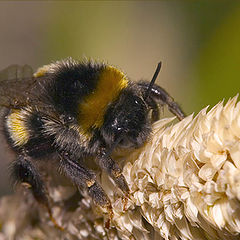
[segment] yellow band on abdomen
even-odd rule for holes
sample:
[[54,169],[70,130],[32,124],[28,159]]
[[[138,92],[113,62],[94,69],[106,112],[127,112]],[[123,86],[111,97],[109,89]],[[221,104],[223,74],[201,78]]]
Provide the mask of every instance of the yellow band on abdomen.
[[24,114],[25,110],[21,109],[22,110],[12,110],[12,111],[7,117],[6,121],[7,129],[9,133],[10,138],[11,138],[15,146],[21,146],[25,144],[26,144],[30,137],[29,132],[26,126],[26,115]]

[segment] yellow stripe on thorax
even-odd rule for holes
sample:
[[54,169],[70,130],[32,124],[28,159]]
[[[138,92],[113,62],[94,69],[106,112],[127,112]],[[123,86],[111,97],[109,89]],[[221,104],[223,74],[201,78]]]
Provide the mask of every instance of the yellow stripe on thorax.
[[26,116],[24,113],[25,110],[21,109],[23,110],[13,110],[7,117],[6,123],[8,128],[9,134],[14,143],[14,145],[19,146],[26,144],[29,139],[29,132],[26,126]]
[[79,110],[78,123],[86,133],[90,128],[98,128],[102,126],[107,106],[117,98],[122,90],[127,87],[128,81],[124,73],[115,68],[111,66],[106,66],[100,74],[96,88],[93,92],[86,96],[80,104],[78,110]]

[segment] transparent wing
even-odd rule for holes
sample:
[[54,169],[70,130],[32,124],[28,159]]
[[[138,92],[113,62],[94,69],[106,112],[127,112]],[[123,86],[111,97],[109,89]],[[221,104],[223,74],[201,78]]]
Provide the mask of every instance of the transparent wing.
[[24,105],[24,101],[25,103],[29,97],[32,88],[35,84],[37,79],[33,77],[33,72],[32,68],[28,65],[21,66],[17,65],[12,65],[0,71],[0,105],[2,106],[9,107],[18,103]]
[[0,81],[13,80],[19,80],[19,81],[23,79],[30,78],[33,76],[33,72],[32,68],[28,65],[21,66],[17,65],[10,65],[10,66],[6,68],[1,71],[0,72]]
[[25,106],[30,106],[40,111],[57,122],[59,118],[59,113],[55,110],[54,106],[48,98],[47,91],[48,84],[45,83],[49,79],[44,75],[40,77],[34,77],[32,68],[26,64],[25,66],[11,65],[5,69],[0,72],[0,117],[1,119],[1,114],[5,114],[5,111],[1,111],[7,108],[17,108]]

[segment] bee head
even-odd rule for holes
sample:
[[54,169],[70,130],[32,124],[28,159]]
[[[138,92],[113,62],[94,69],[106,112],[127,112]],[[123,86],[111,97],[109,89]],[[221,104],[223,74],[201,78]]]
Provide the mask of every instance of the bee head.
[[148,117],[148,109],[146,104],[142,97],[135,92],[130,90],[123,91],[118,100],[110,106],[106,115],[102,130],[102,135],[108,147],[112,148],[118,145],[125,147],[138,147],[142,145],[146,140],[149,135],[151,129]]

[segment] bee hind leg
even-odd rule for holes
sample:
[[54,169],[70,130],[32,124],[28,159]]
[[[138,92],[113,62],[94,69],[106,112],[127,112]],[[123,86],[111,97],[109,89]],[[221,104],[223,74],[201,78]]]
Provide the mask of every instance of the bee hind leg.
[[37,201],[40,204],[46,207],[49,214],[50,220],[53,222],[54,226],[62,230],[63,230],[63,228],[57,224],[56,220],[53,217],[48,198],[46,189],[44,183],[39,174],[37,169],[36,168],[33,164],[30,157],[28,156],[23,155],[19,155],[16,161],[14,161],[11,167],[11,174],[16,183],[20,183],[30,189],[34,197]]

